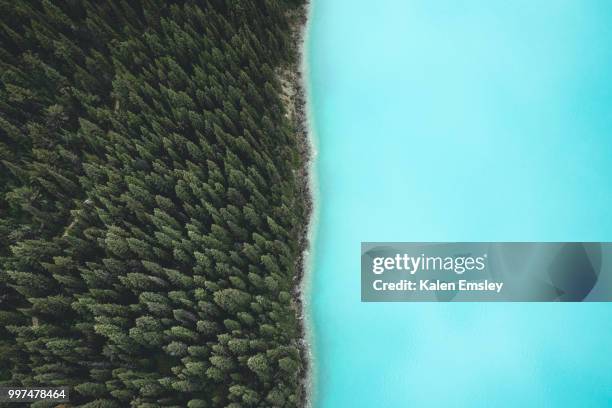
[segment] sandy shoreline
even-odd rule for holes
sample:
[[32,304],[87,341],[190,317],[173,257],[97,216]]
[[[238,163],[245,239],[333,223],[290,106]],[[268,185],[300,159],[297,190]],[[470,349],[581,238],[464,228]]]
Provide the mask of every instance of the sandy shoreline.
[[308,295],[315,220],[314,193],[315,189],[313,161],[315,150],[308,115],[308,105],[306,99],[306,82],[307,64],[306,60],[307,26],[310,13],[310,2],[306,1],[304,5],[295,10],[290,17],[292,36],[292,50],[295,54],[293,61],[288,68],[280,73],[280,80],[283,87],[283,100],[285,101],[289,117],[293,124],[298,144],[298,151],[302,158],[302,164],[298,174],[301,195],[306,199],[306,216],[308,222],[300,233],[299,244],[301,254],[297,261],[296,273],[294,280],[293,292],[299,320],[300,341],[298,345],[304,366],[303,371],[299,374],[301,378],[300,400],[303,406],[308,407],[312,406],[313,383],[312,360],[312,334],[308,310]]

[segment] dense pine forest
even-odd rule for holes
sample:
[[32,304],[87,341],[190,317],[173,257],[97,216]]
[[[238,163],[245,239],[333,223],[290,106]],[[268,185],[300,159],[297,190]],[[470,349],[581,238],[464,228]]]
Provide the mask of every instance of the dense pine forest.
[[[105,1],[101,0],[0,0],[0,386],[70,386],[70,401],[64,407],[112,408],[117,407],[294,407],[304,405],[305,357],[297,292],[309,210],[305,173],[306,151],[300,125],[283,74],[298,65],[294,33],[303,12],[302,0]],[[48,402],[35,402],[32,407],[57,406]]]

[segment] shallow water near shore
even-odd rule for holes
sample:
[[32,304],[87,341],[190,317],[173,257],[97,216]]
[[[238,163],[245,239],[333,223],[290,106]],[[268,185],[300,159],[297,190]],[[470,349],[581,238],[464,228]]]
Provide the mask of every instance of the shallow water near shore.
[[307,49],[309,101],[317,154],[315,164],[317,215],[308,308],[312,324],[314,369],[313,407],[318,408],[359,407],[542,407],[580,406],[607,407],[612,399],[612,304],[483,303],[465,304],[393,303],[360,303],[360,241],[612,241],[612,2],[589,0],[584,1],[388,0],[312,0]]

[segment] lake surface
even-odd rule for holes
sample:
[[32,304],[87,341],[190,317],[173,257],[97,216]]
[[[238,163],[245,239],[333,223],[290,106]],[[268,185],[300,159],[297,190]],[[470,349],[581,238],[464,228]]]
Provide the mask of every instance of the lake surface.
[[309,100],[316,147],[317,220],[308,309],[312,323],[315,386],[313,404],[315,408],[366,407],[608,407],[612,398],[612,304],[360,303],[360,241],[612,241],[612,2],[589,0],[462,0],[313,0],[307,48]]

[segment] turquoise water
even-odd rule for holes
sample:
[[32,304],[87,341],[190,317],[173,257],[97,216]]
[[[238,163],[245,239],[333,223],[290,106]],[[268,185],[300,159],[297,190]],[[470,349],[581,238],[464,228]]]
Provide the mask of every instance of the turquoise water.
[[589,0],[494,1],[488,0],[313,0],[307,53],[312,123],[316,135],[317,221],[309,305],[314,339],[314,407],[609,407],[612,393],[612,304],[423,304],[361,304],[360,299],[360,241],[519,241],[612,240],[612,2]]

